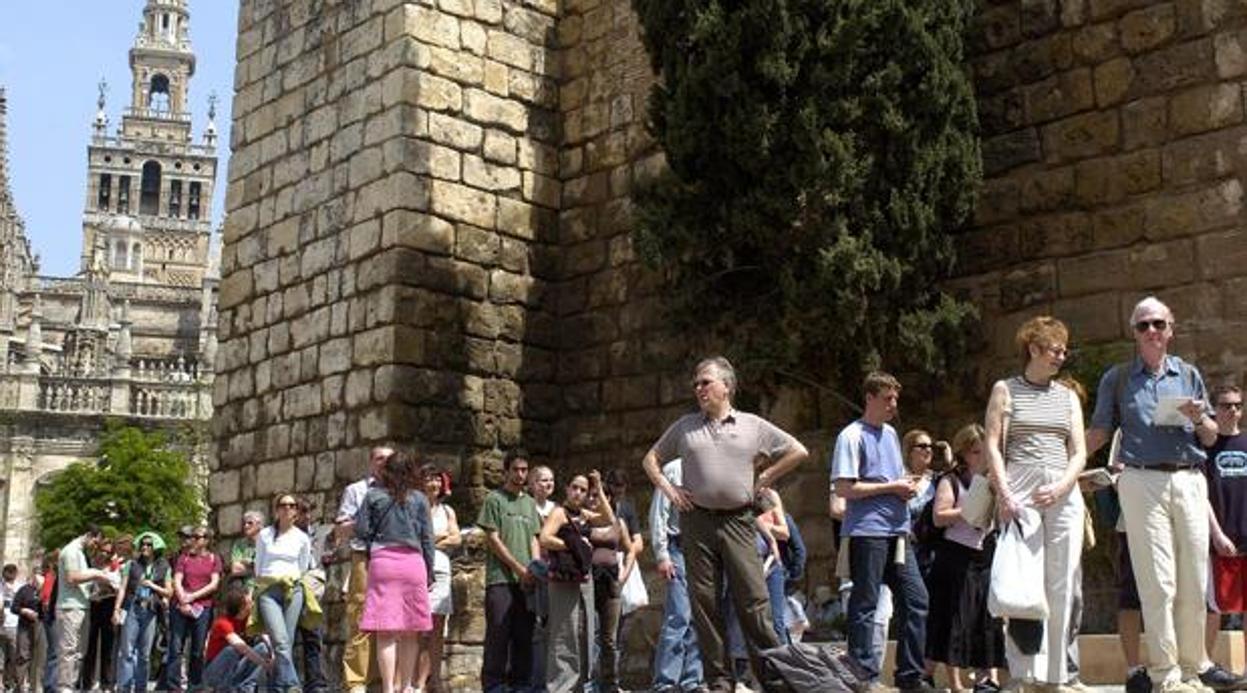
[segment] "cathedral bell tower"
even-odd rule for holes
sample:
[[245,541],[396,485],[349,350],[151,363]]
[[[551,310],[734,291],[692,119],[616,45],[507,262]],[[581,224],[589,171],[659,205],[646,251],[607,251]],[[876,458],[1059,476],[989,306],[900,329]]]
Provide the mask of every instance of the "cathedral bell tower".
[[196,64],[189,33],[189,0],[145,0],[138,32],[128,53],[131,72],[130,100],[115,136],[109,133],[106,105],[107,83],[100,82],[99,111],[94,120],[92,141],[88,149],[89,165],[80,274],[99,273],[98,256],[102,247],[111,283],[153,284],[193,288],[200,287],[209,268],[212,199],[217,167],[214,99],[209,98],[209,119],[200,142],[194,142],[189,88]]

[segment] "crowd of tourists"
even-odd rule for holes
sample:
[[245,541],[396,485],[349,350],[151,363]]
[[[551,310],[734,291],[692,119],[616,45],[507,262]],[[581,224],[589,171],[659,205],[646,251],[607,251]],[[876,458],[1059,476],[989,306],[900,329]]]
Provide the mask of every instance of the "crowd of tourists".
[[[901,691],[932,691],[941,664],[951,690],[1078,691],[1082,552],[1093,537],[1083,491],[1112,494],[1119,512],[1119,623],[1128,693],[1247,690],[1247,680],[1210,660],[1222,614],[1247,611],[1247,439],[1239,429],[1244,398],[1236,386],[1206,387],[1198,368],[1168,352],[1175,322],[1167,305],[1147,297],[1130,314],[1136,354],[1101,375],[1090,420],[1084,424],[1085,390],[1063,372],[1071,338],[1067,326],[1051,316],[1034,317],[1017,330],[1020,372],[993,384],[983,420],[951,427],[951,445],[924,430],[895,430],[902,384],[884,371],[865,377],[862,415],[839,432],[828,461],[838,580],[843,597],[848,660],[865,689],[881,689],[884,647],[893,624],[897,645],[893,682]],[[268,513],[249,511],[227,556],[214,553],[207,527],[184,527],[174,548],[155,532],[109,538],[93,526],[22,576],[13,564],[3,569],[4,627],[0,635],[4,686],[16,690],[327,690],[322,602],[329,564],[350,562],[343,589],[347,636],[337,681],[352,693],[378,682],[382,693],[445,691],[443,643],[453,606],[450,553],[463,542],[447,472],[392,444],[372,449],[367,477],[347,486],[332,524],[315,523],[315,508],[294,493],[277,494]],[[672,422],[643,457],[642,468],[654,486],[646,534],[627,494],[627,475],[618,469],[568,474],[559,493],[554,473],[517,448],[504,455],[502,485],[485,497],[474,523],[486,546],[482,691],[618,692],[622,635],[631,612],[648,602],[640,565],[647,543],[666,596],[651,669],[653,692],[790,690],[780,653],[801,640],[809,622],[795,593],[802,582],[806,552],[800,529],[785,508],[782,478],[809,457],[803,443],[763,418],[735,409],[736,371],[718,356],[697,364],[691,385],[699,409]],[[1088,457],[1108,446],[1107,467],[1087,471]],[[1139,658],[1144,631],[1149,659]]]

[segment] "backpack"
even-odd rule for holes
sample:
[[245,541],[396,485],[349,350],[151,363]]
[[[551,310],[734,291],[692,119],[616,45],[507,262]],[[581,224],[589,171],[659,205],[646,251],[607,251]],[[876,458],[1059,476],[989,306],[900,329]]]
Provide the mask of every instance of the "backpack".
[[[936,492],[924,505],[912,527],[912,531],[916,544],[930,544],[943,538],[945,528],[936,526],[934,522],[934,503]],[[933,482],[938,488],[938,484],[943,478],[951,476],[952,487],[955,503],[959,496],[960,484],[953,471],[937,476]]]

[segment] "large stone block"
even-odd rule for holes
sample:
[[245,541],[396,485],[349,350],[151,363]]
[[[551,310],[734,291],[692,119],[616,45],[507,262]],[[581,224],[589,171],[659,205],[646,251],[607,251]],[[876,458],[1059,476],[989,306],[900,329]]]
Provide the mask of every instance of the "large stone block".
[[1120,127],[1117,111],[1103,111],[1083,114],[1071,117],[1046,126],[1042,130],[1044,155],[1050,162],[1061,162],[1075,160],[1110,153],[1118,146]]
[[1126,51],[1133,54],[1141,53],[1158,47],[1173,37],[1177,30],[1177,20],[1173,3],[1162,3],[1132,12],[1122,17],[1119,23],[1120,42]]
[[1243,103],[1242,88],[1236,83],[1223,83],[1212,85],[1204,85],[1187,90],[1173,96],[1170,101],[1169,125],[1171,133],[1176,136],[1182,136],[1220,128],[1239,123],[1243,121]]
[[1146,238],[1154,240],[1190,235],[1230,225],[1239,222],[1243,206],[1243,189],[1239,179],[1232,179],[1196,191],[1149,199],[1145,219]]

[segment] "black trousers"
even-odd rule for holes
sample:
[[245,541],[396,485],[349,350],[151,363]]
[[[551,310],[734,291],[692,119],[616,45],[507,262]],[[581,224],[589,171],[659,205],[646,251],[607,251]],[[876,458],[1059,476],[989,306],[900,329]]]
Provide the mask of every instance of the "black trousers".
[[101,687],[111,686],[114,682],[115,642],[116,627],[111,623],[114,601],[111,597],[91,602],[88,620],[87,645],[79,679],[79,687],[83,690],[90,690],[97,680],[96,667],[98,659],[98,681]]
[[507,583],[487,586],[485,596],[486,628],[481,679],[484,693],[494,693],[509,688],[529,685],[531,669],[535,616],[528,608],[524,592],[519,584]]

